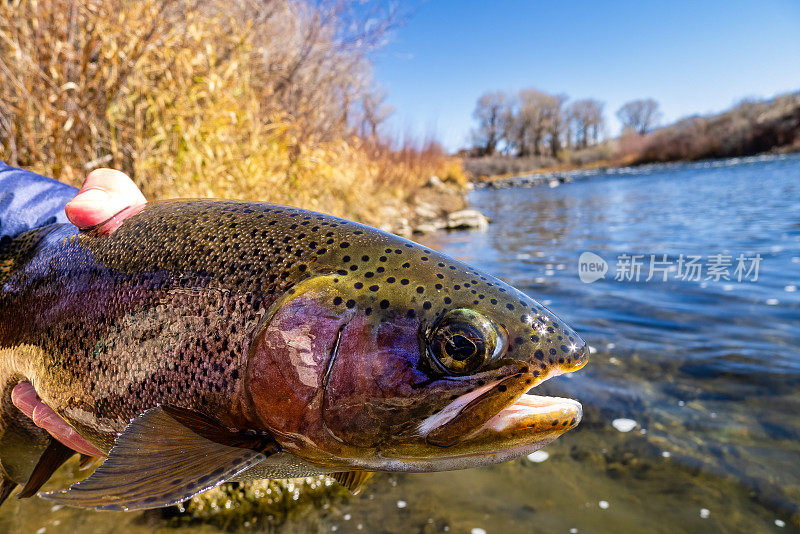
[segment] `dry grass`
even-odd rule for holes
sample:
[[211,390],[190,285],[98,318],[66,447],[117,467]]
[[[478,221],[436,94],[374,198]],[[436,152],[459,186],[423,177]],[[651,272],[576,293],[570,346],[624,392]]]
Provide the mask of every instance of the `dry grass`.
[[366,54],[339,37],[343,8],[278,0],[259,2],[132,0],[15,0],[0,4],[0,159],[75,184],[94,167],[111,166],[128,172],[149,198],[206,196],[263,200],[302,206],[378,224],[384,206],[405,203],[432,174],[463,182],[460,163],[434,148],[392,151],[382,144],[356,137],[347,117],[358,112],[354,103],[372,90],[364,77],[370,66]]

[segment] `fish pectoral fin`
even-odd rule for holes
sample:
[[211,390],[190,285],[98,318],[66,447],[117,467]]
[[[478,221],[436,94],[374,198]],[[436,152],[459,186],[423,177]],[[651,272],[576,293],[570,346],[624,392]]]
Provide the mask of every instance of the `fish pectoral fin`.
[[100,461],[103,457],[99,456],[92,456],[84,454],[80,454],[79,461],[79,470],[84,471],[82,470],[90,469],[96,462]]
[[365,471],[348,471],[333,473],[329,476],[335,480],[341,485],[350,491],[354,495],[358,494],[366,481],[370,479],[374,474],[373,472]]
[[[232,432],[209,418],[184,409],[160,406],[151,409],[132,421],[117,439],[106,460],[88,479],[72,485],[68,490],[46,493],[41,497],[66,505],[104,510],[131,510],[163,507],[179,503],[220,484],[255,465],[277,450],[276,444],[268,438]],[[256,451],[248,446],[259,447]]]
[[64,445],[55,439],[51,439],[50,443],[40,458],[28,480],[17,497],[20,498],[28,498],[34,495],[41,487],[55,472],[55,471],[77,452]]
[[4,502],[16,487],[17,483],[9,478],[7,478],[4,474],[0,473],[0,506]]

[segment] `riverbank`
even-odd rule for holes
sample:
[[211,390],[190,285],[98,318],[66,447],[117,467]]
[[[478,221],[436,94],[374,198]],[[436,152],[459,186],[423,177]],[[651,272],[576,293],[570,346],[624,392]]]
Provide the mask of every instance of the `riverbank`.
[[472,187],[476,189],[501,189],[517,187],[525,188],[530,187],[545,186],[556,187],[560,184],[606,176],[627,175],[646,175],[672,168],[685,168],[689,169],[718,168],[771,160],[792,157],[794,152],[773,154],[769,153],[738,158],[731,158],[715,159],[687,162],[682,161],[621,166],[595,166],[562,170],[543,169],[520,175],[496,177],[481,181],[473,182]]

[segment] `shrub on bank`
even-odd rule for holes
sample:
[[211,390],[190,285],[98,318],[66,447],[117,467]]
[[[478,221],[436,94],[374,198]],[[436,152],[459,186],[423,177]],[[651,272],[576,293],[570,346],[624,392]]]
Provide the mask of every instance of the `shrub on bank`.
[[463,176],[459,163],[437,150],[393,150],[375,138],[366,140],[356,135],[358,121],[378,120],[366,115],[371,109],[360,104],[376,94],[370,78],[369,45],[377,43],[391,24],[390,14],[359,26],[346,2],[333,5],[275,0],[263,2],[208,0],[91,0],[83,3],[70,0],[11,1],[0,4],[0,159],[75,184],[92,168],[109,165],[129,173],[149,198],[207,196],[264,200],[291,204],[376,223],[384,206],[404,203],[433,175]]

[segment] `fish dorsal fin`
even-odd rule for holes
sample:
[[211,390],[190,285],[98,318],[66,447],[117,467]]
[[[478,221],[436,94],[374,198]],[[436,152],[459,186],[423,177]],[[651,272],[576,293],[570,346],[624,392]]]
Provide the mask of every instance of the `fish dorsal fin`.
[[[108,510],[127,510],[157,508],[179,503],[220,484],[258,463],[277,450],[276,444],[268,438],[260,437],[254,438],[230,431],[209,418],[188,410],[156,406],[131,422],[118,438],[107,459],[88,479],[72,485],[70,489],[41,495],[46,499],[70,506]],[[223,443],[247,442],[249,438],[248,445],[257,444],[258,450]]]
[[374,475],[374,472],[364,471],[348,471],[344,472],[336,472],[329,475],[341,485],[350,491],[353,495],[357,495],[360,491],[364,483]]
[[50,444],[40,458],[28,480],[17,497],[20,498],[27,498],[33,496],[61,465],[74,455],[76,452],[58,441],[52,438]]

